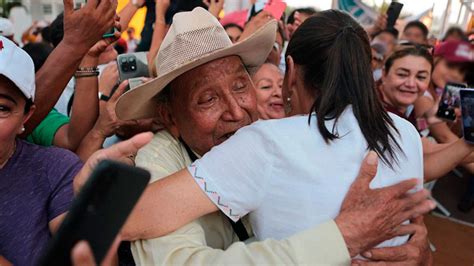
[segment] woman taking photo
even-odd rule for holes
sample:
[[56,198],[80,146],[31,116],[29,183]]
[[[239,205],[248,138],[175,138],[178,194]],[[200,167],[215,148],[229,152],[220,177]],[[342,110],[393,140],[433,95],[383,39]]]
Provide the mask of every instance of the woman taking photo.
[[[393,53],[386,60],[380,87],[381,98],[384,104],[386,110],[406,119],[416,127],[418,127],[417,118],[413,109],[413,105],[427,90],[429,86],[431,74],[433,67],[433,58],[428,50],[421,46],[403,46],[397,47]],[[424,161],[424,178],[426,182],[442,177],[461,163],[467,164],[473,160],[472,154],[474,147],[468,144],[459,138],[452,144],[439,144],[433,143],[425,138],[422,138]]]
[[[152,237],[168,233],[201,216],[220,209],[234,221],[248,213],[257,239],[280,239],[335,218],[339,212],[342,201],[358,173],[362,161],[369,150],[375,151],[383,163],[379,164],[378,174],[370,185],[374,188],[388,186],[413,177],[422,180],[423,166],[420,139],[414,127],[403,119],[386,113],[376,94],[371,69],[371,52],[367,33],[348,14],[334,10],[328,10],[306,20],[293,35],[287,50],[287,70],[283,84],[283,97],[288,118],[260,121],[242,129],[229,139],[207,153],[188,168],[151,184],[129,221],[129,226],[141,232],[140,237]],[[406,242],[408,235],[388,240],[384,245],[394,246]]]

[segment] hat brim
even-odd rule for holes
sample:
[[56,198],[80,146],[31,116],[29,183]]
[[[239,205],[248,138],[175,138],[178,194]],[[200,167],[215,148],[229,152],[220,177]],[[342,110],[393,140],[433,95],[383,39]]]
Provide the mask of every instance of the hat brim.
[[116,113],[118,118],[122,120],[127,120],[151,118],[156,116],[157,107],[157,103],[153,98],[177,77],[197,67],[217,59],[229,56],[236,55],[240,57],[247,69],[251,71],[263,64],[271,51],[276,35],[277,25],[276,21],[271,21],[244,40],[227,48],[221,49],[205,55],[187,63],[176,69],[164,75],[154,79],[134,89],[127,92],[119,98],[116,107]]

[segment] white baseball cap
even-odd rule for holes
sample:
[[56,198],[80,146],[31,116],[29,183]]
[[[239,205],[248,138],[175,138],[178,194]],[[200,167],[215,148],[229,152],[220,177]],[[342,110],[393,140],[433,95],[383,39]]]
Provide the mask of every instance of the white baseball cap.
[[35,73],[33,60],[31,58],[26,52],[11,41],[0,35],[0,74],[12,81],[28,99],[34,101],[35,91]]
[[0,17],[0,36],[4,36],[9,37],[14,35],[13,29],[13,25],[11,21],[8,19]]

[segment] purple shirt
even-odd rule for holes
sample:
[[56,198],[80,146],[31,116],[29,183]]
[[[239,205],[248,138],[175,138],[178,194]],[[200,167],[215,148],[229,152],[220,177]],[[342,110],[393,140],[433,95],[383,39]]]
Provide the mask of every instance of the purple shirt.
[[82,167],[82,163],[76,155],[68,150],[52,147],[47,148],[32,144],[18,139],[15,153],[0,172],[0,254],[15,265],[30,265],[35,264],[51,237],[48,224],[52,220],[59,215],[67,211],[73,198],[73,178]]

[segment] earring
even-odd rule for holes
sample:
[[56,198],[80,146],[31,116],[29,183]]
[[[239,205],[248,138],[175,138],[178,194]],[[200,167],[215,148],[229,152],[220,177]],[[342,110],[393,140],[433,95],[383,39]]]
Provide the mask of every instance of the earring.
[[25,132],[25,128],[24,125],[21,129],[21,134]]
[[292,109],[291,102],[291,97],[287,97],[286,102],[284,104],[284,110],[286,115],[289,115],[287,114],[291,113]]

